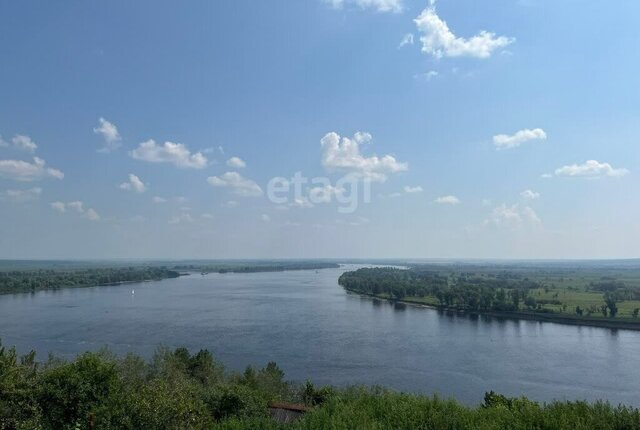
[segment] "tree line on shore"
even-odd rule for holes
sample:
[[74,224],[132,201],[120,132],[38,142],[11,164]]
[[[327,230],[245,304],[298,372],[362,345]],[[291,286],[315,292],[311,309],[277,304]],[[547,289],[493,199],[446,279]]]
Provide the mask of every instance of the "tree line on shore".
[[138,282],[150,280],[158,280],[168,278],[174,278],[180,276],[180,272],[163,267],[118,267],[108,268],[90,268],[57,270],[49,269],[27,270],[16,270],[0,271],[0,294],[27,293],[42,290],[57,290],[57,289],[115,284],[127,282]]
[[[608,281],[591,283],[589,287],[593,290],[602,292],[603,304],[599,306],[593,305],[584,309],[579,306],[569,310],[565,304],[556,298],[547,299],[537,298],[531,292],[538,289],[549,289],[542,283],[522,276],[501,272],[489,277],[483,277],[470,273],[461,272],[453,276],[448,276],[432,271],[418,268],[404,269],[385,267],[363,268],[341,274],[338,283],[349,291],[396,300],[402,300],[408,297],[421,298],[429,296],[437,299],[437,306],[474,311],[518,312],[523,310],[542,313],[553,313],[554,311],[543,306],[550,304],[560,306],[564,313],[574,313],[578,316],[589,316],[596,314],[614,318],[618,313],[618,302],[638,299],[639,293],[626,287],[623,283],[612,283]],[[633,311],[633,318],[638,318],[639,308]]]

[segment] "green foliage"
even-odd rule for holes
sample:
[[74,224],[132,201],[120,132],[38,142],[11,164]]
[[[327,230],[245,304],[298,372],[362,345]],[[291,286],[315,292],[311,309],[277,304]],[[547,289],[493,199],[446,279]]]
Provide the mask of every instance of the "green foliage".
[[[640,410],[622,406],[614,407],[606,403],[562,402],[541,405],[524,398],[509,398],[493,392],[487,393],[481,407],[466,407],[453,400],[392,392],[381,388],[354,387],[342,389],[327,387],[317,388],[309,381],[301,387],[295,387],[285,381],[283,371],[273,362],[258,370],[250,366],[243,374],[226,375],[221,365],[204,349],[193,355],[183,348],[172,350],[161,348],[150,363],[132,354],[119,358],[106,351],[82,354],[70,362],[50,358],[45,365],[37,365],[34,353],[19,358],[15,350],[0,346],[0,430],[129,429],[133,430],[182,429],[453,429],[461,430],[526,429],[548,430],[591,429],[617,430],[640,429]],[[268,404],[273,400],[303,402],[312,409],[298,421],[286,424],[278,423],[270,418]]]
[[26,293],[42,290],[56,290],[61,288],[86,287],[117,284],[127,282],[139,282],[149,280],[155,280],[179,277],[178,272],[161,267],[119,267],[115,268],[95,268],[58,270],[50,269],[22,270],[0,271],[0,294]]

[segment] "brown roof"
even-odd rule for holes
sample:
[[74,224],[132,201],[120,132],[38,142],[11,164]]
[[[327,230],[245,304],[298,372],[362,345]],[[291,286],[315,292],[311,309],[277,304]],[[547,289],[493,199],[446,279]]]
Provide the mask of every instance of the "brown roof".
[[272,403],[268,406],[273,409],[282,409],[292,411],[301,412],[303,413],[308,411],[312,409],[311,408],[301,404],[279,403]]

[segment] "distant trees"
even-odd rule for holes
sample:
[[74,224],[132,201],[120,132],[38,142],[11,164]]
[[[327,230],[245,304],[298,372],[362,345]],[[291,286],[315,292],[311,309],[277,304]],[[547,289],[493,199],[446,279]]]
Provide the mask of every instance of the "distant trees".
[[116,284],[126,282],[138,282],[148,280],[157,280],[167,278],[174,278],[180,276],[179,272],[162,267],[125,267],[53,270],[0,271],[0,294],[6,294],[32,292],[43,290],[54,290],[64,288],[85,287]]
[[537,304],[535,299],[530,296],[530,290],[541,285],[526,278],[509,277],[504,274],[492,278],[476,276],[470,273],[462,273],[457,276],[446,276],[419,268],[410,270],[393,268],[362,268],[355,271],[344,273],[339,279],[339,284],[348,290],[359,293],[378,296],[383,295],[395,300],[400,300],[406,297],[420,297],[431,296],[437,298],[439,306],[478,311],[518,311],[523,302],[530,309],[534,309]]
[[605,304],[609,311],[609,315],[612,319],[613,318],[617,315],[618,311],[617,302],[618,299],[615,293],[609,292],[608,292],[604,294],[604,296]]

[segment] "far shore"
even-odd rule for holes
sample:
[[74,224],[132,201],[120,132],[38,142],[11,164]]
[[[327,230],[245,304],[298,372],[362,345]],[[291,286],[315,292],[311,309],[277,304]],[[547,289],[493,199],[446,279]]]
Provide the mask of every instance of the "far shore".
[[600,328],[617,329],[640,331],[640,321],[636,322],[624,320],[582,317],[576,316],[548,313],[500,311],[491,311],[469,310],[430,304],[415,300],[407,299],[403,299],[399,300],[381,296],[363,293],[345,288],[348,293],[360,296],[379,300],[383,300],[392,303],[400,303],[412,306],[419,307],[468,315],[480,315],[513,320],[527,320],[545,322],[550,322],[568,325],[596,327]]

